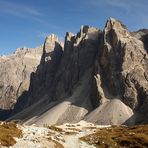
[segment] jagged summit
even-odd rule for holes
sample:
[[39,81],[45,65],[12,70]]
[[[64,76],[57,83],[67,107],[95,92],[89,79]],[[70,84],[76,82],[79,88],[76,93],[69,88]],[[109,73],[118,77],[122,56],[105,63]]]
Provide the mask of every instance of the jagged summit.
[[52,34],[46,37],[46,42],[49,42],[47,41],[51,42],[55,41],[59,41],[58,36],[54,34]]
[[[35,48],[26,48],[28,47],[17,48],[15,52],[13,54],[5,56],[0,57],[0,69],[1,67],[0,76],[1,76],[0,83],[0,109],[12,109],[16,103],[18,98],[26,91],[28,91],[30,82],[30,75],[31,73],[36,71],[37,67],[39,64],[42,56],[44,52],[43,45],[40,46]],[[46,46],[48,47],[45,47],[46,49],[54,47],[52,47],[55,42],[60,42],[57,36],[52,34],[45,39]]]
[[98,36],[97,32],[101,31],[100,32],[102,31],[97,28],[86,25],[82,25],[79,32],[75,35],[73,33],[69,32],[67,32],[65,37],[65,41],[71,41],[71,38],[74,42],[78,42],[75,40],[79,40],[81,38],[89,39],[90,38],[92,40],[96,40]]
[[148,123],[148,122],[143,116],[148,116],[147,104],[148,94],[148,56],[146,52],[147,46],[146,36],[141,36],[141,38],[136,38],[135,34],[130,33],[122,23],[115,19],[111,18],[107,20],[104,30],[102,31],[94,27],[86,26],[81,27],[79,32],[75,35],[69,32],[66,33],[64,47],[60,43],[57,36],[53,35],[46,38],[42,51],[41,61],[36,70],[31,73],[29,90],[25,91],[25,95],[20,93],[19,99],[10,115],[8,113],[9,119],[19,119],[21,122],[30,124],[34,123],[39,125],[46,124],[59,124],[67,122],[73,123],[78,122],[81,120],[91,121],[98,124],[127,124]]
[[123,28],[127,29],[127,28],[121,21],[116,19],[112,17],[110,17],[107,21],[105,26],[107,26],[108,23],[111,23],[113,25],[117,23],[119,23]]

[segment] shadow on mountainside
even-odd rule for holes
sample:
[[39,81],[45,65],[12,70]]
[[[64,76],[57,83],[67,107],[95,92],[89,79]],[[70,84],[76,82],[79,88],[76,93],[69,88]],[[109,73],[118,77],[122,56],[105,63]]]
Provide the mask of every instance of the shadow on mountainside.
[[148,54],[148,33],[144,35],[141,40],[143,41],[145,48],[145,49]]
[[[16,103],[13,109],[7,110],[0,109],[0,120],[5,120],[10,117],[21,111],[27,107],[31,106],[36,101],[38,101],[34,98],[37,97],[33,95],[35,91],[38,91],[37,88],[40,89],[38,88],[43,89],[39,91],[42,93],[38,93],[38,98],[46,91],[41,91],[46,87],[45,84],[46,79],[43,74],[49,72],[46,70],[49,70],[52,66],[56,65],[57,66],[59,65],[60,59],[62,56],[63,51],[61,45],[57,42],[55,42],[55,47],[51,52],[47,53],[46,54],[45,47],[43,47],[43,52],[40,63],[37,68],[36,72],[31,73],[30,84],[29,89],[28,91],[24,91],[18,98]],[[52,74],[54,78],[54,74],[56,71],[56,67],[54,71],[52,68],[51,72],[51,76]],[[49,58],[50,56],[50,59],[48,60],[45,58]],[[32,82],[33,80],[33,84]],[[52,82],[51,83],[52,85]]]
[[[17,102],[12,110],[0,110],[0,120],[5,120],[14,116],[18,113],[18,115],[21,111],[28,110],[29,115],[25,115],[25,118],[31,118],[35,116],[39,116],[41,115],[53,107],[65,101],[69,101],[72,105],[77,107],[81,107],[89,111],[97,107],[98,102],[96,100],[94,95],[93,98],[95,99],[90,99],[94,93],[89,94],[88,92],[94,91],[90,86],[89,89],[87,85],[94,85],[92,82],[94,73],[94,64],[96,57],[98,51],[97,50],[98,45],[96,43],[94,49],[90,49],[90,51],[80,51],[78,46],[76,50],[74,47],[68,47],[73,49],[72,53],[69,51],[64,51],[69,53],[63,53],[61,45],[57,42],[55,42],[55,49],[47,53],[45,49],[45,44],[44,46],[40,64],[38,66],[36,72],[31,74],[30,85],[29,90],[23,92],[21,96],[17,100]],[[94,40],[85,40],[89,46],[94,46]],[[32,105],[36,110],[32,110],[29,114],[29,107],[31,108]],[[57,92],[56,93],[57,88],[59,90],[58,95],[63,96],[58,99]],[[78,87],[78,92],[80,88],[80,94],[74,91]],[[15,120],[24,120],[21,116]],[[65,96],[60,95],[60,92],[63,93],[63,89]],[[37,110],[40,110],[42,107],[42,112],[38,112]],[[67,44],[69,45],[72,43],[67,41]],[[80,63],[79,65],[76,65],[76,61]],[[83,84],[83,80],[84,81],[88,80],[87,81],[85,84]],[[90,104],[91,107],[89,107],[85,104]],[[63,83],[65,84],[62,87],[61,84]],[[82,94],[86,91],[86,95]],[[84,90],[83,87],[85,88],[88,90]],[[84,50],[86,50],[84,46]],[[81,57],[82,59],[78,59]],[[71,98],[67,100],[67,98]],[[83,60],[85,61],[79,61]],[[94,94],[97,95],[97,93]]]
[[[111,108],[114,106],[115,110],[119,109],[121,104],[122,115],[117,112],[119,118],[115,117],[118,120],[125,112],[125,117],[123,122],[129,118],[133,119],[132,115],[135,108],[139,108],[144,105],[144,101],[146,99],[146,95],[144,87],[145,85],[140,83],[137,79],[144,78],[141,80],[145,81],[145,77],[141,77],[139,73],[137,76],[137,69],[140,72],[143,67],[140,70],[137,66],[125,73],[130,66],[136,62],[140,65],[136,60],[138,52],[142,61],[143,57],[143,50],[139,51],[138,45],[134,48],[135,39],[129,41],[129,37],[127,40],[129,44],[124,43],[125,41],[121,38],[118,42],[118,31],[111,29],[107,33],[97,32],[97,38],[90,39],[87,35],[88,27],[85,27],[85,31],[80,31],[77,36],[67,35],[67,40],[65,39],[64,53],[60,44],[56,42],[53,50],[47,49],[45,43],[43,49],[43,53],[40,64],[37,68],[36,72],[31,74],[30,85],[29,90],[20,96],[13,110],[7,111],[1,111],[3,116],[6,115],[9,120],[15,119],[23,121],[36,120],[41,119],[39,124],[46,123],[43,121],[55,121],[59,123],[75,121],[80,121],[85,115],[89,114],[92,110],[97,109],[94,118],[98,118],[98,114],[103,118],[108,118],[110,113],[112,112],[111,117],[114,115]],[[104,104],[107,100],[108,101],[107,105],[108,109],[107,113]],[[131,58],[125,58],[127,53]],[[128,105],[130,112],[126,112]],[[90,32],[90,33],[94,38],[94,33]],[[115,98],[118,100],[116,104]],[[103,116],[105,112],[107,116]],[[123,27],[123,29],[123,34],[125,31]],[[104,112],[101,111],[103,107]],[[112,21],[111,24],[107,24],[112,26]],[[99,107],[102,105],[101,110]]]

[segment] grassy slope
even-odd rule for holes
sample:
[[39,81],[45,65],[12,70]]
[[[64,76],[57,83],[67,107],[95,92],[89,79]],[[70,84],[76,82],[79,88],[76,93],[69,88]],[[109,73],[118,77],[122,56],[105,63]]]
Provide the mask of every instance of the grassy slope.
[[129,127],[118,126],[114,126],[110,128],[97,129],[95,133],[85,136],[80,138],[80,140],[82,140],[90,144],[93,144],[102,148],[113,147],[117,148],[124,147],[129,147],[133,148],[137,147],[142,148],[147,148],[148,146],[148,125],[141,125],[137,126]]

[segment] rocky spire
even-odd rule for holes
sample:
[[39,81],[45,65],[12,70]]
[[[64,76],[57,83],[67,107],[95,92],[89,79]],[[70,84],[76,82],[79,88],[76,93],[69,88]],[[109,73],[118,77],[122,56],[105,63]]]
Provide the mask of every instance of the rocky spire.
[[48,52],[49,52],[54,49],[55,43],[58,42],[59,42],[58,36],[54,35],[56,34],[52,34],[48,36],[47,36],[45,40],[44,47],[45,51]]
[[[108,82],[109,83],[105,84],[111,96],[119,97],[126,104],[132,108],[137,108],[140,103],[142,99],[138,98],[140,93],[139,91],[139,87],[145,89],[143,88],[147,87],[145,83],[142,83],[146,81],[145,78],[144,73],[148,73],[146,72],[147,66],[146,62],[147,56],[145,49],[144,51],[143,43],[130,35],[129,31],[126,28],[121,22],[116,20],[112,18],[110,18],[107,22],[104,31],[104,40],[101,55],[99,62],[102,68],[103,73],[104,73],[103,77],[104,81]],[[139,74],[137,74],[137,71],[139,71]],[[127,80],[128,78],[128,82],[127,84]]]

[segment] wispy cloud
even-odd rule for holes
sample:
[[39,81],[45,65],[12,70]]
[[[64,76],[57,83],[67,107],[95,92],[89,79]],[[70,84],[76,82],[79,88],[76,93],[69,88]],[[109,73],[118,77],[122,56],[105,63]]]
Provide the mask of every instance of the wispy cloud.
[[[105,6],[116,7],[124,9],[128,11],[130,10],[134,10],[138,12],[139,12],[138,10],[146,11],[144,10],[148,11],[147,7],[148,3],[148,1],[146,0],[89,0],[88,2],[90,5],[98,7],[98,6],[102,7],[100,6]],[[140,9],[137,9],[138,8]]]
[[147,17],[148,11],[147,7],[148,5],[148,0],[88,0],[87,3],[86,2],[88,8],[95,11],[104,10],[106,16],[107,14],[109,18],[110,16],[115,17],[121,18],[128,21],[129,22],[136,23],[134,22],[139,22],[144,26],[148,26],[147,19],[148,21],[148,15]]
[[22,20],[22,18],[30,21],[34,21],[39,23],[50,28],[57,28],[57,26],[55,26],[55,25],[51,23],[46,21],[46,15],[37,9],[33,7],[19,3],[14,3],[13,1],[1,0],[0,1],[0,12],[1,14],[5,14],[21,18]]
[[31,7],[26,5],[15,3],[11,1],[12,2],[8,1],[0,0],[0,12],[2,13],[6,13],[10,15],[16,16],[24,18],[29,17],[40,17],[44,15],[39,11],[34,8]]
[[130,7],[129,3],[127,3],[123,0],[124,1],[114,0],[109,1],[111,0],[105,0],[107,5],[109,5],[113,7],[116,7],[128,10]]

